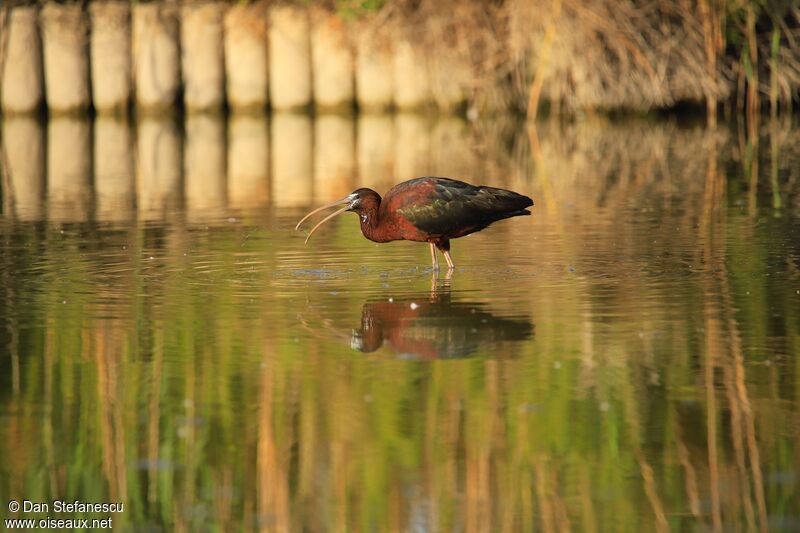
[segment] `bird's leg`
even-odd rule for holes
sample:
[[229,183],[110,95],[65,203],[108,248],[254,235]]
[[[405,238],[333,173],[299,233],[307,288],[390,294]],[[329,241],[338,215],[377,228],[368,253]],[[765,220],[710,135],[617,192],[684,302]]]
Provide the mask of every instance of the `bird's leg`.
[[438,261],[437,257],[434,243],[429,243],[432,260],[433,270],[438,272],[439,268]]
[[446,260],[448,264],[448,270],[451,271],[455,269],[455,266],[450,254],[449,250],[445,250],[443,253]]

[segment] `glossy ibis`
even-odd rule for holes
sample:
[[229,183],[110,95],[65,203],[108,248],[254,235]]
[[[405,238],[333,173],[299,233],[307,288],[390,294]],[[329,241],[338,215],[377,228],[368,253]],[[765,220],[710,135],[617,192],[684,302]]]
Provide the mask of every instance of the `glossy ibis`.
[[531,215],[527,208],[534,203],[529,197],[508,190],[485,186],[477,186],[461,181],[440,177],[421,177],[398,184],[389,190],[383,199],[378,193],[368,188],[361,188],[342,199],[320,207],[310,212],[297,223],[296,230],[308,218],[322,210],[342,206],[314,226],[309,233],[306,242],[319,227],[332,218],[346,211],[354,211],[359,215],[362,234],[368,239],[380,243],[398,240],[405,240],[429,243],[434,269],[439,269],[435,248],[442,251],[451,271],[455,267],[450,254],[450,240],[479,231],[499,220],[522,215]]

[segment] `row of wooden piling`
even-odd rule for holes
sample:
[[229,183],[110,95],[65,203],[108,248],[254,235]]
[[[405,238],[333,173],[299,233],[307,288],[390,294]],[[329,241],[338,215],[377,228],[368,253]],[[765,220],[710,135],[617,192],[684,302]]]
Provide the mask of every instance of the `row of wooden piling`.
[[5,10],[0,32],[0,104],[4,113],[24,113],[39,110],[43,104],[53,113],[79,113],[93,109],[100,113],[119,113],[135,105],[137,112],[161,112],[181,103],[187,111],[246,110],[289,110],[307,108],[337,109],[357,106],[367,110],[410,109],[434,106],[445,109],[456,109],[465,101],[470,67],[457,61],[436,61],[435,53],[420,46],[409,33],[366,21],[348,20],[320,8],[281,4],[230,4],[218,2],[177,4],[112,2],[81,4],[46,3],[43,7],[19,6]]

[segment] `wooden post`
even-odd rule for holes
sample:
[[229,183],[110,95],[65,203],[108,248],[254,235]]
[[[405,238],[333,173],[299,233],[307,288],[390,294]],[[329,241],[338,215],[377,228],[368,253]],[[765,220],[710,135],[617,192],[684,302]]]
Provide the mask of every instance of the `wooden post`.
[[265,4],[261,2],[253,4],[237,3],[228,10],[224,20],[224,45],[226,77],[226,88],[228,103],[232,110],[251,110],[260,111],[265,109],[268,103],[268,85],[267,14]]
[[158,112],[173,108],[177,100],[180,84],[180,53],[178,20],[174,7],[157,3],[136,3],[133,8],[133,53],[135,88],[137,112]]
[[269,11],[269,36],[270,96],[272,107],[278,110],[289,110],[307,107],[312,103],[311,58],[308,10],[290,5],[273,5]]
[[111,1],[90,3],[90,11],[92,28],[90,44],[91,54],[91,81],[93,105],[97,113],[125,113],[128,109],[132,87],[131,64],[131,23],[130,4],[126,2]]
[[184,104],[187,111],[220,111],[224,104],[223,27],[223,5],[219,3],[191,3],[183,5],[181,30],[182,40],[182,60],[184,88]]
[[7,20],[5,60],[2,65],[0,93],[3,113],[26,113],[36,111],[43,101],[43,80],[41,50],[36,7],[18,6],[11,9]]
[[88,111],[91,104],[90,94],[88,40],[88,21],[80,4],[57,4],[49,1],[41,11],[41,19],[46,96],[48,108],[54,113],[79,113]]
[[357,30],[356,41],[356,92],[358,105],[362,110],[371,111],[384,111],[392,107],[394,95],[394,74],[392,50],[390,40],[379,36],[376,32],[368,27],[368,21],[364,21]]
[[430,80],[428,70],[428,61],[425,52],[407,37],[398,35],[394,49],[394,99],[396,106],[400,109],[415,110],[430,104],[431,100]]
[[456,111],[465,107],[467,103],[469,86],[472,76],[471,67],[465,59],[459,56],[457,51],[445,49],[441,53],[431,54],[430,82],[431,95],[438,108],[447,111]]
[[335,110],[346,110],[353,108],[355,97],[354,53],[348,38],[347,28],[342,18],[323,9],[319,8],[311,11],[312,24],[311,41],[315,107],[320,109]]

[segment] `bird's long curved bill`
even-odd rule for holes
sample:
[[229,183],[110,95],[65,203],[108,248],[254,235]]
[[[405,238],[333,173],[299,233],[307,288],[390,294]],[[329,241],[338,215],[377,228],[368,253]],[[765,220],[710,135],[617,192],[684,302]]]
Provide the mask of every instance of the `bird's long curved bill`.
[[300,225],[309,218],[320,211],[345,204],[344,206],[326,217],[313,227],[305,239],[305,243],[307,243],[313,233],[322,225],[329,220],[346,211],[350,208],[350,197],[346,197],[346,198],[324,205],[306,214],[297,224],[295,230],[299,229]]

